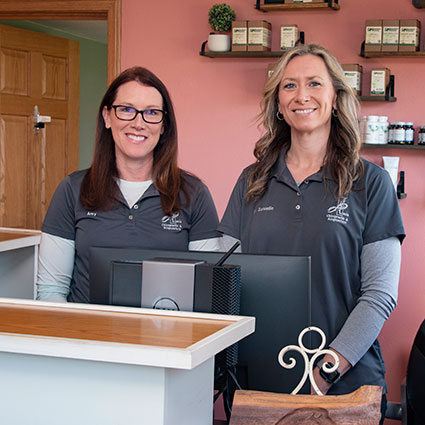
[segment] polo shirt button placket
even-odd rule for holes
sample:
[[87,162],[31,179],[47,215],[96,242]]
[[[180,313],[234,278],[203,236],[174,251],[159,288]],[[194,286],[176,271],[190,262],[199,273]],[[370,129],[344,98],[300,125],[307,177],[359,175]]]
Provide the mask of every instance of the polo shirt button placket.
[[134,217],[131,213],[128,217],[129,220],[133,220],[134,218]]
[[297,211],[301,209],[301,207],[298,203],[295,207],[295,208]]
[[136,211],[139,207],[136,203],[133,207]]

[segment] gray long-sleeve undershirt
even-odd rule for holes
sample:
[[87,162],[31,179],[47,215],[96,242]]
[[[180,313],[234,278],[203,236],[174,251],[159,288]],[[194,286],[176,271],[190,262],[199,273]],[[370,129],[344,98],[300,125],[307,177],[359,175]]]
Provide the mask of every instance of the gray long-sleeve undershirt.
[[355,307],[348,317],[338,335],[330,344],[332,348],[342,355],[354,366],[366,352],[378,336],[385,322],[389,317],[397,302],[401,255],[401,245],[397,236],[374,242],[363,246],[361,257],[361,294]]

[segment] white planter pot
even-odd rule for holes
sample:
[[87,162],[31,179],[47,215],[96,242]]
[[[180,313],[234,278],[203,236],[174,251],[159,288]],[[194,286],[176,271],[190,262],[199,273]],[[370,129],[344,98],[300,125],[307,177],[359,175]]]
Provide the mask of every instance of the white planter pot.
[[208,38],[208,50],[212,52],[225,52],[230,51],[231,45],[231,40],[230,35],[222,34],[210,34]]

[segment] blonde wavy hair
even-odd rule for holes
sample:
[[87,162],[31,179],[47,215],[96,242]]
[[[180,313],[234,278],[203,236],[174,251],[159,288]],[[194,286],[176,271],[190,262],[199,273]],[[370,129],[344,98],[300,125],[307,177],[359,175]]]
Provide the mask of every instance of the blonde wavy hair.
[[246,197],[246,201],[255,201],[261,198],[265,192],[273,167],[282,151],[286,151],[291,145],[291,129],[285,120],[278,120],[277,115],[279,102],[278,98],[281,80],[288,64],[292,59],[298,56],[313,55],[320,57],[324,62],[331,78],[336,95],[336,106],[337,116],[332,115],[331,122],[331,129],[324,160],[324,164],[338,184],[335,196],[340,199],[348,195],[353,187],[353,182],[362,174],[363,164],[359,155],[361,144],[358,121],[359,102],[354,92],[347,82],[341,66],[335,57],[322,46],[316,44],[298,45],[283,55],[276,65],[273,73],[264,86],[260,112],[258,119],[266,132],[257,142],[254,149],[254,154],[257,160],[250,169],[247,176],[248,186]]

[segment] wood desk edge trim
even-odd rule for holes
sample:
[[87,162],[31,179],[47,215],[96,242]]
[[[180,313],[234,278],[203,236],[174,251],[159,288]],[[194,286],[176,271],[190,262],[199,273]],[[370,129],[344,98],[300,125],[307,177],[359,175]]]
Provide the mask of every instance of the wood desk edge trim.
[[213,355],[215,355],[224,349],[237,342],[238,342],[255,331],[255,317],[242,317],[242,319],[220,330],[196,343],[186,348],[193,351],[193,362],[192,367],[194,367],[206,360],[205,355],[206,353],[211,351],[211,345],[215,346]]
[[5,298],[0,297],[0,306],[3,304],[8,304],[28,306],[33,306],[56,307],[67,309],[86,310],[108,312],[127,313],[149,315],[163,316],[167,317],[203,319],[231,322],[237,322],[251,317],[247,316],[238,316],[207,313],[161,310],[141,308],[126,307],[94,304],[74,303],[60,303],[25,299]]

